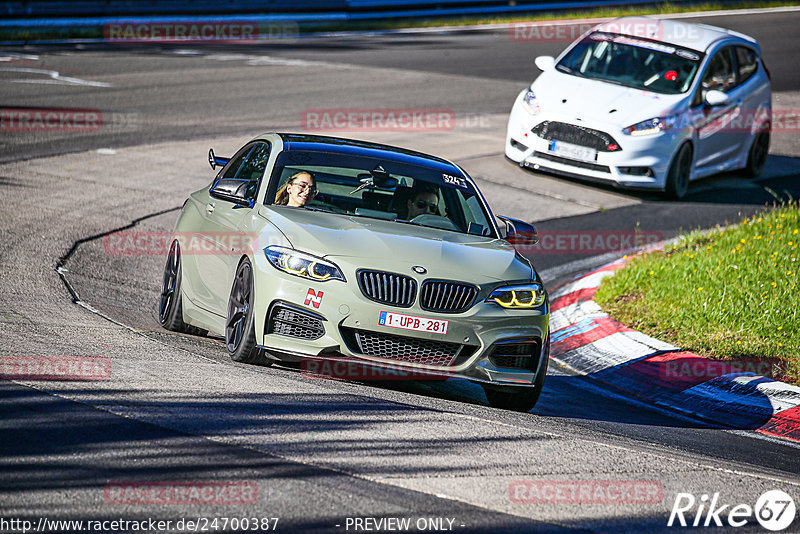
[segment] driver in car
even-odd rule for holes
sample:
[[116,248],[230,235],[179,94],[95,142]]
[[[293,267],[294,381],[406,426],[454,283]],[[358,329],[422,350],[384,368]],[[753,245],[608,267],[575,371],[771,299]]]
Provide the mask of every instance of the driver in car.
[[424,184],[416,185],[412,188],[411,195],[407,203],[407,209],[408,211],[407,220],[411,220],[420,215],[428,213],[429,214],[439,215],[438,206],[439,199],[438,192],[434,185]]

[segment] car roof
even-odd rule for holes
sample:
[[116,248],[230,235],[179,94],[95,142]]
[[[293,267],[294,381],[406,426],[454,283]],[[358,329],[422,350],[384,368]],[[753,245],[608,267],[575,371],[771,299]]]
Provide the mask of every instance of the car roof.
[[[696,24],[670,19],[660,19],[652,17],[622,17],[599,25],[595,30],[604,31],[647,38],[657,41],[706,53],[719,41],[729,39],[735,39],[745,42],[760,52],[760,48],[754,38],[731,30],[703,24]],[[654,33],[650,35],[641,35],[645,28]],[[650,30],[650,23],[657,23],[657,29]],[[626,23],[630,24],[630,31],[626,31]]]
[[369,157],[422,166],[436,169],[459,176],[467,176],[460,168],[451,162],[435,156],[394,146],[364,141],[327,136],[287,133],[278,133],[283,142],[283,149],[290,151],[300,150],[326,152],[349,155]]

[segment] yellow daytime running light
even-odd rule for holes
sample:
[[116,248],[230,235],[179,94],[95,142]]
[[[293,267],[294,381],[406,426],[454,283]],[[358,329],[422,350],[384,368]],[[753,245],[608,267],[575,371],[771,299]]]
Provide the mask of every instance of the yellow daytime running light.
[[309,276],[318,280],[322,281],[326,280],[330,278],[330,273],[325,273],[322,275],[317,274],[316,270],[317,262],[312,262],[308,267],[308,272]]
[[282,265],[285,270],[290,273],[302,276],[305,271],[305,266],[301,265],[301,269],[295,269],[289,266],[289,260],[293,257],[289,254],[284,254],[282,257]]
[[502,300],[500,296],[495,296],[490,299],[505,308],[530,308],[535,306],[537,300],[536,295],[536,291],[528,289],[518,290],[512,290],[504,291],[500,294],[510,294],[510,299],[506,301]]
[[503,307],[513,307],[515,299],[515,296],[512,290],[511,295],[511,300],[507,301],[508,302],[501,300],[500,296],[492,298],[495,302]]

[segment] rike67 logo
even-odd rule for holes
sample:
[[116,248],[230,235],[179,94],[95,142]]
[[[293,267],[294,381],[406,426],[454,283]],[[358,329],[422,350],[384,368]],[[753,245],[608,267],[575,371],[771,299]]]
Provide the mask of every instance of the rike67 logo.
[[785,530],[793,523],[796,513],[796,506],[791,496],[780,490],[770,490],[761,495],[753,506],[746,504],[733,505],[720,503],[720,493],[715,493],[711,496],[704,494],[697,500],[693,494],[687,493],[677,493],[667,526],[694,527],[740,527],[752,523],[753,517],[763,528],[775,532]]

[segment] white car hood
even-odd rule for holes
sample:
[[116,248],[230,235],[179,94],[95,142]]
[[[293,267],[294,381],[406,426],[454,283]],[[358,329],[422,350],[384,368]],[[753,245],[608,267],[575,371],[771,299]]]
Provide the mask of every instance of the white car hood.
[[676,109],[687,94],[665,95],[570,75],[556,71],[549,71],[541,74],[531,86],[543,111],[550,118],[557,118],[572,123],[586,122],[611,124],[620,129],[650,118],[668,115]]

